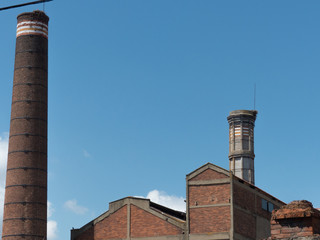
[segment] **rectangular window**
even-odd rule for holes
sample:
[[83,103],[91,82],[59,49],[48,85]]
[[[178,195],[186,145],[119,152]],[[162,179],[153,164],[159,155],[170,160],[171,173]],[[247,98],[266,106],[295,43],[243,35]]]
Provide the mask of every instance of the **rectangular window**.
[[268,202],[264,199],[262,199],[262,209],[264,209],[264,210],[268,211]]
[[264,199],[262,199],[262,209],[263,209],[269,212],[272,212],[273,208],[274,210],[274,205],[270,202]]
[[273,211],[274,207],[274,205],[270,202],[268,202],[268,211],[271,212]]

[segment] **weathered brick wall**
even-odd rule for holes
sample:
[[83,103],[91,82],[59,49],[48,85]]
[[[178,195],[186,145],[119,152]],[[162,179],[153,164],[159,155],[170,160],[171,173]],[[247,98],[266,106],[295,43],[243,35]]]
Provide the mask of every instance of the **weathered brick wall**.
[[234,203],[243,208],[244,209],[251,211],[253,213],[255,213],[255,195],[254,193],[247,190],[247,189],[236,184],[235,184],[233,189],[234,193]]
[[204,171],[200,174],[191,179],[192,180],[210,180],[217,179],[225,178],[229,177],[224,174],[218,172],[211,169],[208,169]]
[[313,218],[313,221],[312,221],[314,232],[319,234],[320,232],[320,219],[318,218]]
[[[235,178],[233,188],[233,200],[235,212],[234,217],[235,233],[241,234],[243,236],[254,239],[257,238],[265,238],[269,237],[271,233],[270,229],[271,211],[262,208],[262,198],[268,203],[270,207],[278,208],[276,204],[281,205],[282,203],[278,201],[278,202],[272,200],[271,196],[252,185],[242,182]],[[247,229],[249,225],[250,229]]]
[[203,234],[223,232],[228,232],[230,229],[231,218],[230,215],[230,206],[220,206],[218,207],[207,207],[195,208],[191,208],[189,213],[190,223],[190,234],[198,234],[203,233]]
[[139,237],[154,237],[159,236],[178,235],[182,234],[182,230],[170,223],[134,205],[131,205],[131,214],[130,221],[131,236],[132,238]]
[[312,220],[311,218],[306,218],[302,220],[304,221],[300,221],[297,219],[285,219],[280,222],[282,223],[279,223],[279,221],[272,220],[271,223],[271,234],[273,239],[277,239],[288,238],[295,236],[296,237],[304,237],[313,235]]
[[234,225],[234,229],[235,233],[242,234],[240,235],[253,239],[257,238],[256,237],[256,219],[253,215],[249,214],[237,209],[234,209],[234,220],[235,218]]
[[[262,198],[260,196],[256,196],[256,213],[260,216],[265,218],[269,220],[271,220],[271,212],[269,212],[263,209],[262,206]],[[274,209],[278,209],[279,208],[275,205],[274,204]]]
[[230,199],[230,184],[223,184],[219,185],[215,185],[193,186],[189,186],[189,206],[206,205],[222,203],[229,203]]
[[127,238],[127,206],[125,205],[117,211],[112,214],[106,218],[94,225],[94,240],[109,239],[116,239]]
[[272,215],[271,226],[271,239],[282,239],[304,237],[311,237],[319,233],[320,227],[320,212],[314,208],[310,202],[304,200],[302,201],[294,201],[289,204],[282,207],[278,210],[273,211]]
[[212,169],[207,169],[188,180],[188,195],[189,217],[189,234],[208,234],[225,232],[229,232],[231,224],[230,195],[230,182],[218,182],[222,179],[230,179],[228,175],[219,172]]
[[85,231],[81,233],[82,234],[78,236],[74,239],[77,240],[94,240],[94,228],[93,226],[91,227]]

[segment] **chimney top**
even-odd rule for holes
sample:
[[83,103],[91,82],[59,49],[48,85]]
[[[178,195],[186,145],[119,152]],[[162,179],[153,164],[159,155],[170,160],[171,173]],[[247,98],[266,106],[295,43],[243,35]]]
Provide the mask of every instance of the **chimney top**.
[[19,20],[35,20],[42,21],[47,23],[49,20],[49,18],[44,12],[39,10],[36,10],[32,12],[25,12],[18,15],[17,18]]
[[256,117],[256,116],[258,112],[257,110],[235,110],[230,112],[230,116],[239,115],[247,115]]

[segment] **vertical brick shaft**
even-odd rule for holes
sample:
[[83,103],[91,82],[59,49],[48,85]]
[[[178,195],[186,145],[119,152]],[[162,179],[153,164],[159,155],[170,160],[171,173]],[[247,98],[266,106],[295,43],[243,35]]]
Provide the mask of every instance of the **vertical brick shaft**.
[[255,182],[254,175],[254,157],[255,159],[254,150],[254,129],[257,111],[253,110],[237,110],[231,112],[227,119],[229,123],[229,151],[230,169],[234,175],[252,184],[256,183]]
[[47,231],[47,95],[48,45],[48,23],[49,19],[42,11],[34,11],[18,15],[14,76],[12,102],[8,156],[4,210],[2,240],[27,240],[46,239]]

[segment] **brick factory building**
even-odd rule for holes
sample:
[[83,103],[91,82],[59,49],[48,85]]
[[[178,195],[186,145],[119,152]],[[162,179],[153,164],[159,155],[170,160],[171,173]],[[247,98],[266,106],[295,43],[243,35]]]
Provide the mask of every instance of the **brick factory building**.
[[[229,123],[229,171],[211,163],[208,163],[186,175],[186,211],[182,213],[142,198],[128,197],[109,203],[109,210],[79,229],[71,229],[71,240],[117,240],[121,239],[142,240],[198,240],[231,239],[242,240],[265,239],[297,240],[308,239],[320,239],[320,211],[314,208],[309,201],[294,201],[288,205],[255,186],[254,165],[254,128],[257,111],[238,110],[231,112],[227,119]],[[48,18],[42,10],[18,15],[15,65],[14,74],[6,184],[2,238],[10,240],[46,239],[47,233],[47,90],[48,82]]]
[[71,230],[71,240],[134,239],[147,240],[192,240],[233,239],[241,240],[248,239],[264,239],[271,236],[270,223],[272,210],[281,208],[285,203],[272,196],[254,185],[254,127],[257,111],[239,110],[231,112],[228,118],[229,126],[229,153],[230,171],[224,169],[211,163],[207,163],[186,176],[186,212],[179,212],[157,204],[145,199],[129,197],[109,203],[109,210],[97,218],[80,228]]
[[78,240],[119,239],[152,239],[157,240],[170,239],[174,240],[191,239],[199,239],[203,240],[216,239],[260,239],[270,237],[270,222],[272,210],[279,208],[285,204],[274,197],[251,184],[235,176],[231,172],[209,163],[208,163],[187,175],[186,181],[187,185],[187,208],[186,213],[176,211],[154,203],[147,199],[129,197],[110,203],[108,211],[79,229],[75,229],[71,231],[71,240]]

